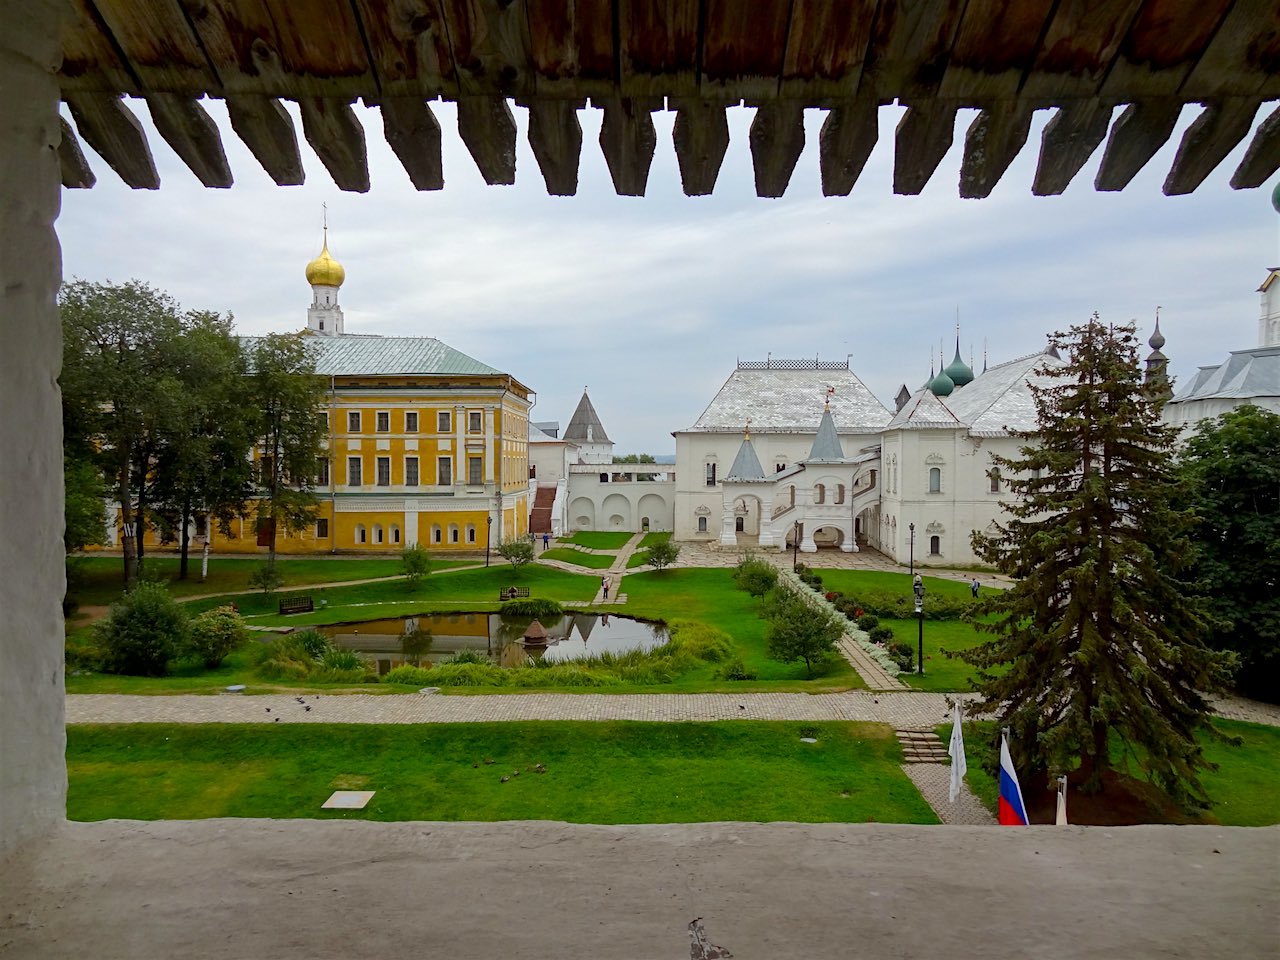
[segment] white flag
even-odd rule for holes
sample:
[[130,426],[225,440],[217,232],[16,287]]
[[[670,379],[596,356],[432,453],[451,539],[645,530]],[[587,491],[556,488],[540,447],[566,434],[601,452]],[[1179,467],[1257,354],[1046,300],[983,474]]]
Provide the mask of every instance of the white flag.
[[954,803],[961,792],[963,780],[967,770],[962,731],[962,707],[960,702],[956,701],[953,706],[953,725],[948,752],[951,759],[951,773],[949,797],[949,802]]
[[1058,777],[1057,804],[1055,826],[1069,825],[1067,817],[1066,806],[1066,801],[1067,779],[1065,776]]

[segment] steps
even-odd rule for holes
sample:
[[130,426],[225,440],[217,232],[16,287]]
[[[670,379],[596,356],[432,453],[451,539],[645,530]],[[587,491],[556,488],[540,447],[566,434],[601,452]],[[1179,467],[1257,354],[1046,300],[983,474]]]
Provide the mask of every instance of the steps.
[[557,489],[553,486],[539,486],[535,493],[534,503],[531,511],[529,528],[532,533],[539,535],[552,532],[552,513]]
[[933,730],[925,728],[901,728],[894,731],[903,749],[905,764],[920,763],[948,763],[949,757],[947,747]]

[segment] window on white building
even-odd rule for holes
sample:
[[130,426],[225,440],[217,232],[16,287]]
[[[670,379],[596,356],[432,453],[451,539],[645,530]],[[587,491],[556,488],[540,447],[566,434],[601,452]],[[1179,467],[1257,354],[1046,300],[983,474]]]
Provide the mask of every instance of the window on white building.
[[994,493],[1000,493],[1000,474],[998,469],[993,468],[989,473],[989,492]]
[[708,530],[707,521],[707,517],[698,517],[697,526],[698,533],[706,533]]
[[816,484],[814,488],[814,503],[820,505],[825,503],[825,498],[826,492],[824,484]]
[[706,486],[712,487],[716,485],[717,481],[717,464],[713,462],[707,462],[705,466]]
[[940,554],[940,537],[936,535],[930,537],[930,555],[936,556]]
[[941,493],[941,470],[937,467],[933,467],[929,469],[928,478],[928,493]]

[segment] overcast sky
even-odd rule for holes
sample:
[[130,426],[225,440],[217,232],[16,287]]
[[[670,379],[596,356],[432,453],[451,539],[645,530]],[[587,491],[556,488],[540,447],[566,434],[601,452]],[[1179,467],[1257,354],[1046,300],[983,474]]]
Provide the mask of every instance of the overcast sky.
[[674,452],[672,432],[692,424],[740,359],[851,356],[853,369],[888,407],[900,384],[922,384],[943,340],[951,360],[958,310],[963,353],[981,369],[984,341],[992,364],[1037,351],[1048,333],[1099,313],[1105,321],[1138,320],[1145,340],[1158,305],[1175,378],[1257,343],[1258,287],[1268,267],[1280,264],[1280,219],[1270,205],[1271,188],[1235,192],[1227,186],[1247,139],[1192,196],[1165,198],[1160,191],[1182,133],[1199,111],[1188,107],[1171,141],[1121,194],[1093,191],[1101,148],[1061,198],[1035,198],[1030,194],[1041,130],[1051,114],[1038,112],[1027,146],[988,200],[960,200],[956,189],[964,133],[974,113],[961,112],[954,145],[919,198],[892,195],[892,137],[901,109],[881,108],[879,142],[851,197],[822,198],[816,152],[822,112],[807,111],[807,143],[784,199],[756,198],[747,139],[752,109],[730,110],[730,145],[713,197],[684,198],[671,139],[674,113],[654,114],[659,140],[645,199],[616,197],[598,143],[600,112],[581,110],[584,140],[577,197],[549,198],[526,138],[526,112],[518,107],[517,184],[487,187],[459,138],[452,104],[432,104],[444,132],[444,191],[417,193],[385,142],[377,110],[355,107],[366,128],[372,189],[365,195],[340,192],[305,142],[294,105],[307,185],[277,188],[229,128],[221,101],[210,101],[237,184],[229,190],[204,189],[153,130],[145,106],[132,104],[148,133],[162,182],[160,191],[132,191],[85,145],[99,183],[91,190],[64,190],[59,227],[66,276],[117,282],[139,278],[175,296],[184,307],[232,312],[239,334],[302,329],[311,295],[303,269],[321,247],[321,204],[328,203],[330,251],[347,269],[340,299],[348,332],[432,337],[518,378],[538,394],[532,419],[567,422],[585,385],[618,452]]

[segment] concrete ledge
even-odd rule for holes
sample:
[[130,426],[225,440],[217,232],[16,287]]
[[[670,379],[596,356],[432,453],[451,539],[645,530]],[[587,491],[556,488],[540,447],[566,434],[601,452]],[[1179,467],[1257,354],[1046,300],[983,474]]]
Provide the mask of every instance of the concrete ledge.
[[188,822],[66,824],[51,840],[7,864],[0,957],[44,958],[433,956],[463,960],[499,957],[679,958],[688,955],[687,923],[703,916],[707,938],[743,960],[851,956],[981,958],[1171,957],[1234,958],[1272,955],[1280,900],[1273,873],[1280,853],[1280,828],[1147,827],[1095,828],[760,824],[601,826],[535,822],[477,823],[215,820]]

